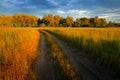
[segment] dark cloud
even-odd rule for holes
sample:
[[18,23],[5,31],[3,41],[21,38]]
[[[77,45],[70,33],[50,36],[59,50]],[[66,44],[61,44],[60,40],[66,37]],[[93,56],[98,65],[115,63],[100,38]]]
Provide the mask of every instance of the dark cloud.
[[[120,21],[119,19],[120,17],[120,0],[0,0],[0,14],[5,14],[10,15],[16,13],[28,13],[33,15],[42,16],[46,14],[52,13],[53,14],[58,14],[63,16],[67,15],[71,15],[75,17],[78,16],[78,17],[81,16],[86,16],[93,17],[97,15],[99,16],[106,17],[110,20],[110,19],[113,20]],[[82,14],[79,12],[81,12],[82,11],[87,11],[87,13],[86,14]],[[63,15],[62,13],[67,13]],[[75,13],[78,12],[80,13],[77,13],[77,14]],[[76,11],[76,12],[73,12],[75,11]],[[117,18],[116,16],[117,14]]]
[[45,0],[29,0],[28,2],[28,6],[31,5],[35,6],[39,9],[37,10],[41,9],[43,10],[50,9],[54,9],[58,7],[58,6],[55,5],[50,2],[51,1]]
[[110,9],[120,8],[120,0],[96,0],[98,6],[99,6]]

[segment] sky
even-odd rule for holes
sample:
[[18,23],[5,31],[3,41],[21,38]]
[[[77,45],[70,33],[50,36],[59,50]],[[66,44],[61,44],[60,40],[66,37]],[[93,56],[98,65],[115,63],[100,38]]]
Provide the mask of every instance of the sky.
[[73,16],[75,18],[87,17],[91,18],[92,17],[99,16],[101,18],[105,18],[109,21],[111,21],[120,22],[120,0],[0,0],[0,15],[13,15],[15,13],[25,13],[33,15],[35,15],[40,18],[44,17],[43,16],[48,14],[59,15],[63,17],[69,16]]

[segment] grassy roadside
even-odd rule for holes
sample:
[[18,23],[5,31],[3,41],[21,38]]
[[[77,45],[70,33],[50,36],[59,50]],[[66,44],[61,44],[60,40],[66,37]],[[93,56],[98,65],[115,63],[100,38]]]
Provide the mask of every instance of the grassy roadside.
[[38,45],[40,36],[40,32],[39,34],[38,30],[30,28],[29,29],[27,28],[15,28],[17,29],[12,28],[6,29],[8,28],[4,29],[6,28],[2,29],[0,29],[0,80],[27,80],[25,79],[34,80],[35,78],[35,76],[31,69],[31,66],[36,58],[38,53]]
[[62,79],[63,80],[79,80],[79,79],[76,74],[74,70],[75,69],[73,69],[71,64],[67,58],[64,54],[61,48],[60,47],[50,34],[44,31],[41,31],[45,34],[48,45],[48,51],[51,53],[52,57],[54,60],[57,67],[58,72],[60,72]]
[[57,35],[58,38],[67,43],[73,47],[77,47],[76,48],[84,50],[90,58],[95,59],[96,63],[98,63],[103,66],[107,68],[108,70],[114,74],[119,77],[120,69],[120,40],[119,33],[120,35],[120,29],[118,28],[105,28],[107,29],[101,28],[96,28],[98,29],[92,28],[75,28],[77,29],[73,28],[65,29],[58,28],[56,29],[47,29],[47,31],[49,31],[56,35]]

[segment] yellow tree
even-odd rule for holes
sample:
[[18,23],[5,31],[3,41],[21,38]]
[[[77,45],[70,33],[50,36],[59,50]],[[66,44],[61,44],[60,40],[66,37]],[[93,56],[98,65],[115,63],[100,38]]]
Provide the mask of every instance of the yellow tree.
[[74,19],[73,18],[72,16],[67,16],[66,21],[66,23],[70,28],[72,24]]
[[89,18],[84,18],[84,23],[85,25],[89,25]]
[[62,17],[58,15],[55,15],[54,18],[54,24],[58,25],[59,24]]
[[8,27],[12,26],[10,24],[9,17],[4,15],[1,15],[0,18],[0,26],[10,26]]
[[37,26],[38,22],[37,24],[38,20],[39,19],[35,16],[29,16],[31,17],[30,24],[31,22],[31,26]]
[[43,16],[43,18],[46,24],[49,26],[53,24],[54,24],[54,16],[52,14],[48,14],[48,15]]
[[101,24],[106,25],[107,23],[107,22],[105,18],[101,18]]
[[101,21],[97,15],[94,19],[94,26],[96,27],[100,27]]
[[98,16],[97,15],[94,19],[94,24],[100,24],[100,20]]
[[7,24],[9,27],[13,27],[13,17],[11,16],[5,16],[7,17],[6,22],[7,20]]
[[34,16],[27,14],[24,13],[20,14],[14,14],[13,16],[14,22],[14,26],[26,27],[37,26],[37,24],[38,18],[35,16]]
[[16,13],[13,15],[13,26],[15,27],[20,26],[20,22],[19,21],[20,15]]

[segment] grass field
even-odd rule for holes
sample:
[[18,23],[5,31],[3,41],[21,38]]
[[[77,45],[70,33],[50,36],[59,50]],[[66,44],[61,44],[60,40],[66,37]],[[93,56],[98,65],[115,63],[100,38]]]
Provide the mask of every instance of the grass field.
[[3,28],[4,29],[0,29],[0,80],[24,80],[29,79],[33,80],[35,78],[34,74],[31,70],[31,65],[32,65],[34,61],[37,56],[38,52],[38,45],[39,47],[38,42],[39,44],[40,35],[38,31],[39,30],[28,28],[22,28],[24,29],[20,28],[11,28],[7,29]]
[[104,65],[112,71],[118,73],[119,75],[120,69],[120,36],[119,38],[120,32],[120,28],[66,28],[68,29],[64,28],[50,28],[52,29],[48,29],[46,30],[50,31],[56,35],[62,40],[65,42],[66,42],[73,47],[75,47],[81,50],[84,50],[87,54],[88,52],[88,56],[89,56],[96,60],[96,62],[98,62],[103,65]]
[[[40,48],[40,34],[39,30],[42,29],[46,30],[52,33],[58,37],[58,39],[62,40],[63,42],[68,43],[68,45],[74,48],[76,48],[85,52],[87,57],[96,61],[96,63],[98,63],[104,66],[112,72],[115,72],[116,74],[120,74],[120,36],[119,38],[120,32],[120,28],[0,28],[0,80],[36,80],[36,77],[34,73],[31,68],[35,61],[38,55],[38,52]],[[62,50],[58,44],[51,35],[51,34],[45,31],[44,30],[44,34],[46,38],[48,45],[47,44],[48,51],[55,62],[55,66],[56,65],[60,66],[56,69],[60,69],[61,73],[65,78],[69,80],[69,79],[78,80],[76,76],[76,73],[72,67],[72,65],[68,58],[67,58]]]

